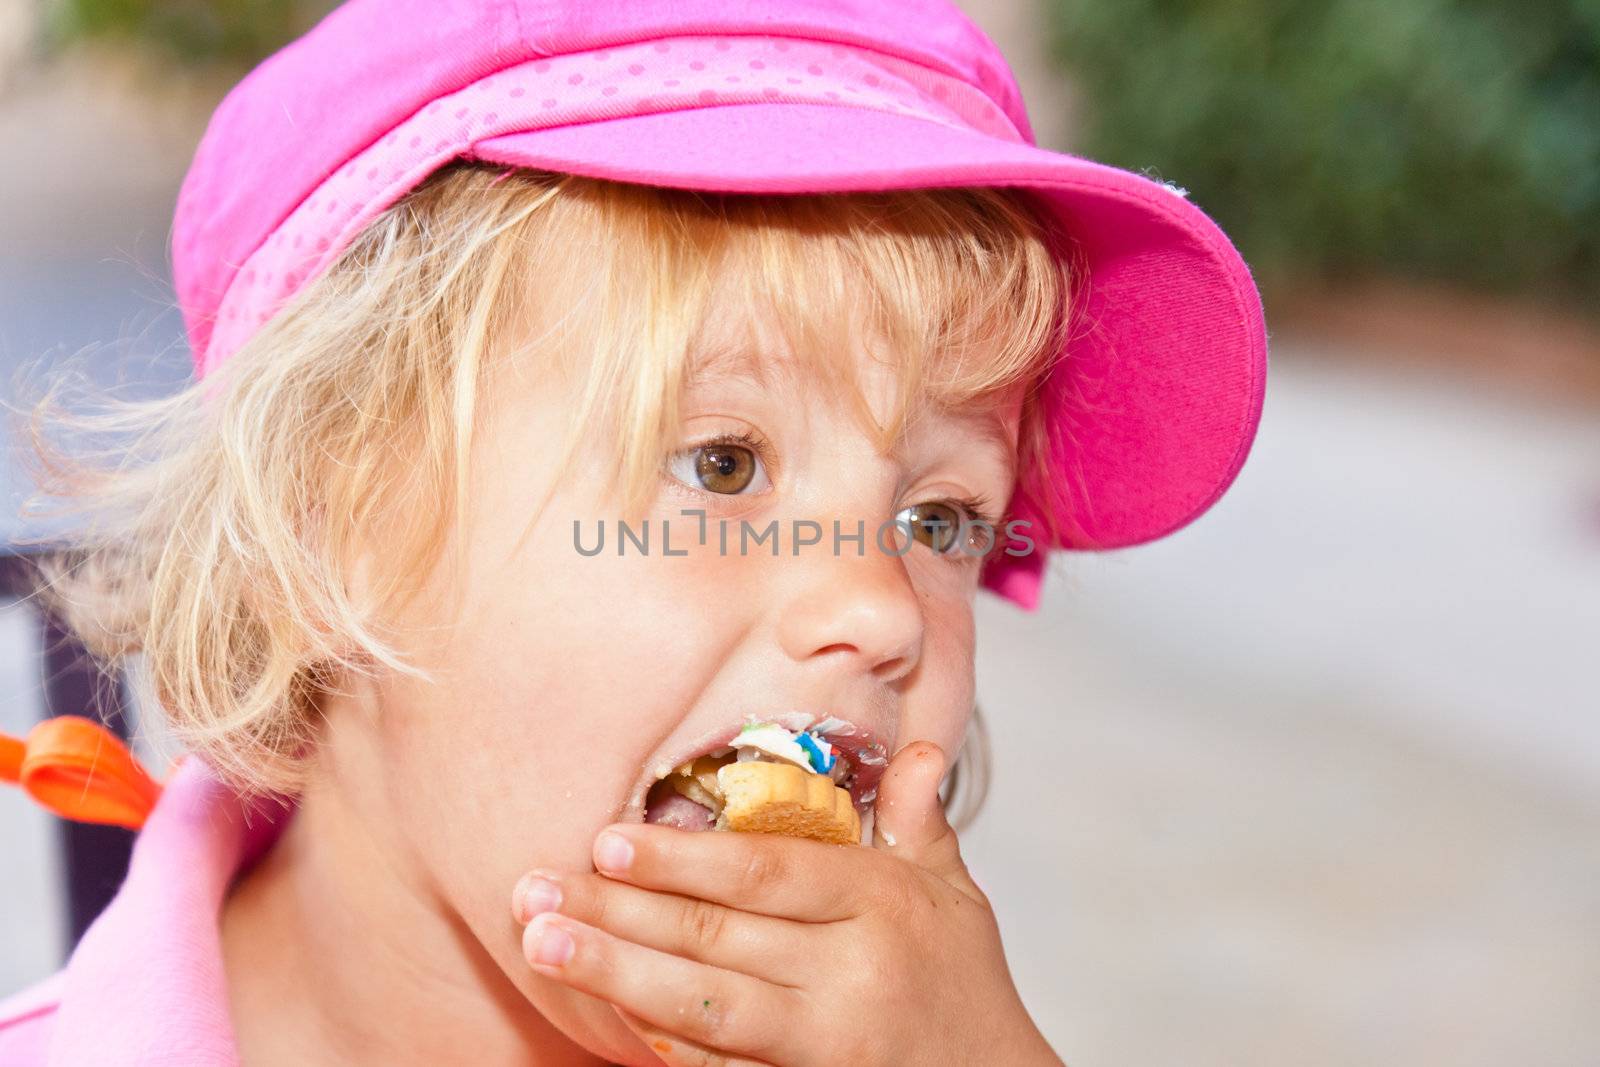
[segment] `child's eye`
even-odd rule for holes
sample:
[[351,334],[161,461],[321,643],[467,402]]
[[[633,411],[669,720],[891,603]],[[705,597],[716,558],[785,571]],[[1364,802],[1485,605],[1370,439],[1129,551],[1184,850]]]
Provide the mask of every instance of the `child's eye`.
[[761,492],[767,488],[769,482],[765,466],[755,449],[748,445],[724,441],[714,441],[677,453],[670,458],[668,469],[673,477],[688,486],[723,495],[736,495]]
[[937,554],[947,556],[963,555],[975,559],[984,556],[994,544],[993,523],[975,507],[959,501],[934,501],[905,507],[895,515],[895,521],[908,530],[914,539],[928,546]]

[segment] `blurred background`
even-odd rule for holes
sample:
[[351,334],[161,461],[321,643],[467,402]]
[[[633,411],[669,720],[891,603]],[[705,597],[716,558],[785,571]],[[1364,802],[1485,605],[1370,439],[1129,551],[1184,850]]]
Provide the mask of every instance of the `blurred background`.
[[[1041,143],[1175,181],[1235,239],[1262,285],[1271,336],[1271,371],[1258,443],[1232,491],[1200,521],[1156,545],[1058,560],[1039,616],[984,600],[978,678],[997,753],[994,792],[964,849],[998,908],[1019,987],[1049,1037],[1070,1065],[1405,1065],[1591,1067],[1600,1063],[1600,301],[1600,3],[1584,0],[971,0],[964,5],[1015,64]],[[0,32],[0,369],[81,353],[129,389],[169,389],[190,373],[164,253],[175,191],[212,107],[240,74],[331,6],[282,0],[3,0]],[[61,827],[12,791],[0,793],[0,840],[12,861],[0,891],[0,996],[59,967],[72,931]],[[27,603],[0,608],[0,730],[18,734],[86,686]],[[130,715],[139,748],[159,767],[166,757],[153,715]],[[90,842],[110,857],[127,845],[110,830]],[[10,466],[8,518],[28,488]]]

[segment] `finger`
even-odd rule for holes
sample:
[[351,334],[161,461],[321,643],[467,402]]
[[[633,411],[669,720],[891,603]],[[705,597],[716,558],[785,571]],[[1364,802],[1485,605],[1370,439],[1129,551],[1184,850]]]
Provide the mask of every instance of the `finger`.
[[513,906],[517,920],[525,925],[541,912],[557,912],[628,941],[674,955],[792,986],[802,968],[818,958],[816,940],[820,932],[816,926],[737,910],[711,901],[643,888],[597,874],[535,870],[520,880]]
[[933,742],[921,740],[908,744],[894,755],[880,782],[873,823],[874,847],[913,863],[966,892],[978,892],[961,857],[956,833],[949,823],[937,792],[948,762],[941,748]]
[[868,908],[876,858],[869,849],[759,833],[721,832],[686,832],[663,826],[627,823],[609,825],[596,839],[593,856],[596,867],[603,875],[648,888],[689,896],[764,915],[810,922],[837,921],[859,915]]
[[734,1057],[702,1046],[640,1020],[622,1009],[614,1007],[619,1017],[650,1049],[668,1067],[772,1067],[765,1062],[739,1057]]
[[783,1062],[792,1032],[807,1032],[806,1004],[797,991],[630,943],[570,918],[547,912],[537,916],[524,931],[523,954],[533,971],[623,1008],[652,1026],[720,1052]]

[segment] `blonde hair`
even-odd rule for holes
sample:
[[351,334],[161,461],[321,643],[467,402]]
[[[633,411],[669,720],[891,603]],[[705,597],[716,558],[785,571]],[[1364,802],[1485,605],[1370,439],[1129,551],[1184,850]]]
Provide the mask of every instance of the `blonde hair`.
[[[633,508],[649,496],[676,431],[677,395],[698,359],[703,321],[723,285],[736,285],[816,371],[847,381],[863,316],[901,372],[902,404],[881,434],[891,440],[922,404],[981,400],[1012,384],[1036,381],[1061,347],[1071,272],[1049,248],[1026,193],[988,188],[795,196],[715,195],[464,163],[444,168],[375,220],[343,255],[206,378],[160,399],[99,401],[91,411],[63,400],[69,379],[56,377],[28,413],[39,491],[29,508],[83,516],[64,548],[41,557],[37,595],[111,672],[139,653],[146,701],[160,708],[174,736],[240,789],[293,792],[300,788],[317,695],[348,671],[392,670],[424,675],[384,639],[382,620],[438,561],[452,523],[459,523],[477,398],[496,365],[535,358],[574,375],[581,392],[567,447],[611,436],[616,445],[616,489]],[[387,546],[370,602],[355,602],[345,585],[348,560],[375,535]],[[1041,465],[1043,431],[1032,393],[1024,405],[1023,457]],[[51,440],[55,428],[113,439],[99,449]]]

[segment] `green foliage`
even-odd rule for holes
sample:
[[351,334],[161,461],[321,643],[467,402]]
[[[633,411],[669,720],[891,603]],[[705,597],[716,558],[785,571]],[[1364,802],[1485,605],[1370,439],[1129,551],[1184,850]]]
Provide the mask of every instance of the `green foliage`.
[[50,35],[58,44],[84,38],[116,38],[140,40],[157,46],[182,61],[254,64],[305,30],[332,2],[317,4],[294,0],[62,0],[53,6]]
[[1048,0],[1052,50],[1084,96],[1083,119],[1073,150],[1177,182],[1232,236],[1265,285],[1281,280],[1395,274],[1539,293],[1592,304],[1600,288],[1600,0]]

